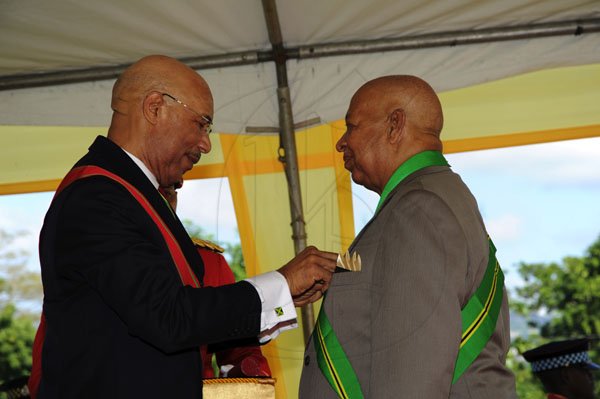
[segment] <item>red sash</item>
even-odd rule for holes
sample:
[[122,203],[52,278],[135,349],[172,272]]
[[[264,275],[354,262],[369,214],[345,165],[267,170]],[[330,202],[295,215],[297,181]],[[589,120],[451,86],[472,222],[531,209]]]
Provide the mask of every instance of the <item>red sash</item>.
[[[186,259],[177,241],[162,219],[143,194],[131,184],[119,176],[100,167],[96,166],[81,166],[73,169],[66,175],[57,189],[54,198],[63,190],[75,181],[83,178],[95,176],[105,176],[117,182],[127,189],[130,193],[139,203],[153,220],[163,236],[183,284],[198,288],[201,286],[197,278]],[[46,323],[44,314],[42,312],[40,323],[34,340],[32,354],[32,369],[28,384],[30,395],[32,399],[36,398],[41,378],[41,357],[46,328]]]

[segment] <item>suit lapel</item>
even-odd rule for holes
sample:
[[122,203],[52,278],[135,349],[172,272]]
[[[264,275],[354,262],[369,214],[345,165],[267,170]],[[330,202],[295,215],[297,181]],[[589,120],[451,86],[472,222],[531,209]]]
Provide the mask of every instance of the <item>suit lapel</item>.
[[[397,194],[401,189],[407,185],[413,180],[420,176],[435,172],[441,170],[445,170],[450,169],[446,166],[431,166],[419,170],[406,177],[405,179],[392,190],[381,207],[378,213],[382,212],[385,207]],[[349,250],[352,254],[352,252],[362,236],[376,218],[378,214],[374,214],[373,216],[361,230],[350,245]]]
[[146,198],[168,227],[178,242],[185,256],[197,277],[199,281],[203,281],[204,267],[202,260],[189,236],[179,218],[173,214],[170,208],[145,175],[127,154],[113,142],[102,136],[98,136],[89,149],[89,153],[80,160],[76,166],[89,165],[96,165],[108,170],[120,176],[136,187]]

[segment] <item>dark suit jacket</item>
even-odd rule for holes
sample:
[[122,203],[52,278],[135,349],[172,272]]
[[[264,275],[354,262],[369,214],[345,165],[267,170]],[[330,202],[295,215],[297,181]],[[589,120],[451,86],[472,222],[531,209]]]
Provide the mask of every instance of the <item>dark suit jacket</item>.
[[[486,232],[475,200],[460,178],[447,167],[428,167],[409,176],[392,191],[380,211],[363,229],[350,247],[362,257],[362,272],[336,272],[322,305],[325,309],[332,326],[356,373],[366,398],[446,399],[450,398],[501,399],[516,398],[514,376],[503,364],[510,344],[508,307],[505,296],[494,334],[481,354],[454,386],[451,382],[461,336],[460,311],[480,283],[486,268],[489,250]],[[312,338],[306,350],[300,386],[300,398],[338,398],[318,369]]]
[[[233,339],[257,336],[260,328],[261,303],[257,292],[248,282],[242,282],[219,288],[195,288],[183,286],[163,238],[155,224],[135,199],[119,184],[104,176],[84,178],[71,184],[54,199],[46,216],[40,239],[40,255],[45,298],[44,305],[47,327],[42,356],[42,378],[38,398],[200,398],[202,394],[202,365],[198,345]],[[160,215],[179,243],[188,261],[201,280],[203,273],[202,261],[187,233],[147,178],[126,153],[106,138],[98,136],[86,155],[75,165],[97,165],[119,175],[140,190]]]

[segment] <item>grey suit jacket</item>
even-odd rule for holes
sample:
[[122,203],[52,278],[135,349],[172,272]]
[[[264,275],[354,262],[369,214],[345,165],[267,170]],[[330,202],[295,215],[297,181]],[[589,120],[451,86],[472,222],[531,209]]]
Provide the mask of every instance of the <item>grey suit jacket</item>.
[[[495,332],[481,354],[455,385],[451,383],[461,335],[460,311],[477,288],[485,272],[489,250],[486,231],[475,200],[459,176],[446,167],[434,166],[415,172],[398,185],[389,196],[379,212],[364,228],[352,243],[351,250],[360,253],[362,260],[362,272],[337,272],[322,305],[358,377],[366,398],[456,398],[493,399],[516,398],[514,376],[505,366],[505,357],[510,344],[508,306],[505,294]],[[306,349],[299,398],[337,398],[335,393],[319,370],[312,338]]]

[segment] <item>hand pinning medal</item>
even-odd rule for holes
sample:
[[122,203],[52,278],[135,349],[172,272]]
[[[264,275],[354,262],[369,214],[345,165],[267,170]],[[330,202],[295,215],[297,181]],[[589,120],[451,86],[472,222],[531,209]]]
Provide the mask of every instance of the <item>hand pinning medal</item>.
[[337,263],[335,264],[339,267],[349,271],[361,271],[361,260],[360,255],[355,251],[351,256],[348,250],[343,254],[338,254]]

